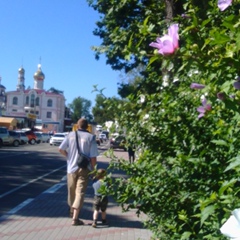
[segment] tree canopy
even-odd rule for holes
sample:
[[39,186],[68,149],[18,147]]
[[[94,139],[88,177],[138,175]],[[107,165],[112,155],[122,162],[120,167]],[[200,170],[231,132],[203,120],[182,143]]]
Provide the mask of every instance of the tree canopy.
[[78,97],[74,99],[72,103],[68,105],[69,109],[70,109],[72,114],[71,115],[72,121],[75,123],[80,119],[78,118],[85,117],[90,123],[93,119],[93,117],[91,113],[91,101],[81,97]]
[[[126,161],[112,157],[111,166],[113,170],[121,168],[126,171],[129,177],[127,180],[109,178],[108,194],[112,194],[119,203],[126,209],[137,209],[137,214],[142,212],[148,215],[147,227],[152,230],[156,238],[163,239],[225,239],[219,230],[222,225],[230,215],[232,210],[240,207],[239,182],[238,178],[240,167],[239,168],[240,99],[239,61],[240,39],[239,1],[223,1],[211,0],[207,1],[139,0],[108,1],[102,0],[88,0],[89,4],[100,13],[101,17],[94,32],[102,41],[101,45],[92,49],[96,51],[96,57],[103,53],[107,58],[107,63],[111,65],[113,69],[130,71],[141,64],[146,67],[142,74],[143,78],[140,85],[129,98],[118,106],[122,113],[118,117],[118,123],[126,128],[128,135],[128,140],[134,141],[138,149],[137,154],[138,159],[136,163],[131,165]],[[227,6],[223,11],[219,6],[223,3]]]

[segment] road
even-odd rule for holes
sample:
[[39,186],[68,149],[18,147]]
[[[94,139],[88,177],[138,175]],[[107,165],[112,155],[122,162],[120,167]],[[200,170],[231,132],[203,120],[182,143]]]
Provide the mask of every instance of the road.
[[[0,217],[26,200],[34,198],[41,193],[62,180],[62,178],[66,176],[66,161],[64,157],[59,154],[57,146],[50,146],[47,142],[34,145],[24,145],[17,147],[4,147],[0,148]],[[107,147],[107,143],[100,145],[99,151],[100,155]]]

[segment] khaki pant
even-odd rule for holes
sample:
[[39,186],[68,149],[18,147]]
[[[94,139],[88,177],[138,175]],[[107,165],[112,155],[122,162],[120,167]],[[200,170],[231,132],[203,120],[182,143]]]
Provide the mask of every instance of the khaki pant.
[[90,171],[88,169],[84,169],[80,168],[75,172],[71,174],[67,174],[68,196],[68,203],[70,207],[77,209],[81,209],[83,205],[85,193],[88,185],[89,175],[88,175]]

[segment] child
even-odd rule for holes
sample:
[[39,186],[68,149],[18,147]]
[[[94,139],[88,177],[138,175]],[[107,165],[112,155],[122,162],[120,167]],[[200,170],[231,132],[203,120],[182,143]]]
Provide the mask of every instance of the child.
[[93,220],[92,227],[96,228],[97,226],[97,222],[99,210],[101,209],[102,223],[103,225],[107,225],[106,215],[106,211],[108,203],[108,198],[107,196],[103,196],[97,191],[99,190],[101,186],[105,184],[103,180],[104,176],[106,175],[106,171],[103,169],[98,169],[97,172],[93,185],[92,184],[94,191],[94,199],[93,208],[94,206]]

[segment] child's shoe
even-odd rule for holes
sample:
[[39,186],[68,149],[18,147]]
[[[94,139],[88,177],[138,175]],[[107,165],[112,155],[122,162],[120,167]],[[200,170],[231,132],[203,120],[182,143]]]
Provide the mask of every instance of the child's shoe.
[[93,221],[92,226],[92,227],[96,228],[97,226],[97,221]]
[[102,219],[102,224],[105,225],[109,225],[107,220],[106,219]]

